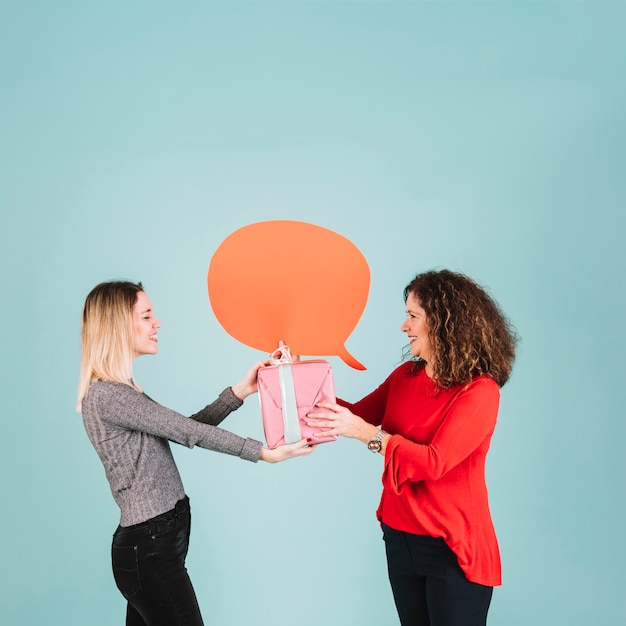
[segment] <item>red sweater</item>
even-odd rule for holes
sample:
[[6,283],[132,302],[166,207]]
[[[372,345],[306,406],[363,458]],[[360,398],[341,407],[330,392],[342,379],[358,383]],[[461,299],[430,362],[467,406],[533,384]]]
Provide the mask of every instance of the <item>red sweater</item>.
[[438,389],[422,369],[417,373],[412,373],[413,363],[403,363],[374,391],[355,404],[337,401],[368,422],[380,426],[393,437],[387,442],[382,480],[383,492],[377,512],[377,518],[394,529],[420,535],[442,537],[456,555],[461,568],[470,581],[489,586],[501,585],[501,566],[498,546],[489,510],[485,474],[485,460],[496,421],[499,403],[499,388],[493,379],[483,376],[477,378],[469,384],[445,390]]

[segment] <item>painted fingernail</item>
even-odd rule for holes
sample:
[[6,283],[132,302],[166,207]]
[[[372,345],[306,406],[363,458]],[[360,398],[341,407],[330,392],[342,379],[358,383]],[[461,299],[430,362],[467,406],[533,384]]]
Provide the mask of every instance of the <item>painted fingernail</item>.
[[307,437],[307,442],[309,443],[313,441],[313,439],[309,437],[308,439]]

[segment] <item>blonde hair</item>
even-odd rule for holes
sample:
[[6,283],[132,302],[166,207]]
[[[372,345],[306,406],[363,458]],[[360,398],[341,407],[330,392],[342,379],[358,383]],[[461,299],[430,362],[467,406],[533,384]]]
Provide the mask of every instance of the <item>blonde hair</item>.
[[98,284],[87,296],[83,309],[81,324],[81,360],[77,410],[81,413],[83,400],[87,394],[92,383],[99,379],[127,384],[141,391],[140,387],[132,380],[132,365],[134,357],[132,329],[132,320],[133,308],[137,300],[138,293],[144,291],[141,282],[135,283],[124,281],[112,281]]

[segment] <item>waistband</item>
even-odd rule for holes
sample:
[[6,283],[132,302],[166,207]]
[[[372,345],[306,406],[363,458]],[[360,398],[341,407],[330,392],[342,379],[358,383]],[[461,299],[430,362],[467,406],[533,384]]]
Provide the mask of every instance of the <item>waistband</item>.
[[178,501],[172,509],[147,520],[131,526],[118,526],[114,535],[124,535],[136,532],[143,532],[147,530],[151,532],[158,526],[160,522],[166,522],[176,518],[180,515],[189,514],[190,510],[190,505],[189,498],[186,496]]

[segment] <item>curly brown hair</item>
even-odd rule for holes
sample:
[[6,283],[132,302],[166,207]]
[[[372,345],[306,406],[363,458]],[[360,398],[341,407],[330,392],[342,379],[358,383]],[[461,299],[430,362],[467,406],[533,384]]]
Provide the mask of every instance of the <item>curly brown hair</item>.
[[[511,373],[518,337],[515,330],[498,305],[484,289],[467,276],[447,270],[421,272],[404,289],[405,302],[411,293],[416,297],[426,314],[429,327],[429,338],[434,355],[432,364],[434,378],[439,386],[445,388],[460,384],[468,384],[475,376],[488,375],[501,387],[507,382]],[[416,365],[419,370],[424,363]]]

